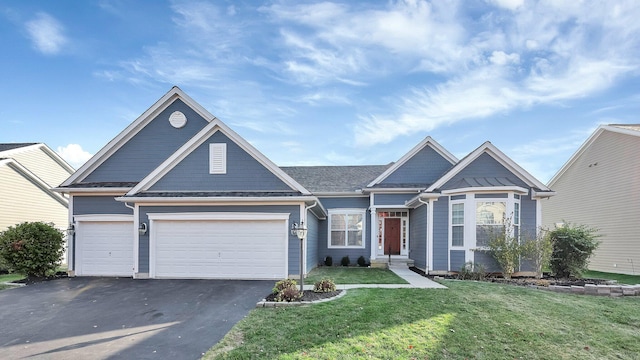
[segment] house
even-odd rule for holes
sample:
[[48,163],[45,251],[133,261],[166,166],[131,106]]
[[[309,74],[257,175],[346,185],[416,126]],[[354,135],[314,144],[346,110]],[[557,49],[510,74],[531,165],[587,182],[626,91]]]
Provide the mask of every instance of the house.
[[68,198],[51,190],[74,173],[74,169],[57,154],[46,145],[42,143],[0,143],[0,199],[0,232],[5,230],[9,227],[24,222],[40,221],[54,224],[58,229],[63,230],[67,228],[68,220]]
[[0,193],[0,231],[6,230],[10,226],[27,221],[40,221],[54,223],[59,229],[67,229],[68,200],[62,195],[51,190],[71,175],[75,170],[44,143],[1,143],[0,148]]
[[[69,220],[76,230],[70,248],[70,273],[82,276],[132,276],[136,278],[194,278],[279,279],[300,274],[300,267],[305,274],[329,256],[337,261],[347,254],[353,262],[361,256],[373,263],[386,263],[389,259],[414,263],[416,267],[432,273],[456,271],[467,261],[489,261],[485,253],[474,251],[483,242],[480,227],[500,225],[504,216],[512,215],[518,231],[533,230],[541,223],[540,200],[553,193],[488,141],[460,161],[429,136],[393,164],[374,166],[279,167],[221,121],[204,109],[178,88],[174,87],[102,149],[56,190],[70,195]],[[307,237],[302,243],[289,231],[292,224],[302,222],[308,227]]]
[[600,243],[590,260],[589,268],[593,270],[636,275],[640,273],[640,124],[613,124],[599,126],[552,178],[548,185],[558,191],[558,196],[543,202],[544,211],[543,222],[545,227],[553,229],[556,224],[565,221],[597,228]]

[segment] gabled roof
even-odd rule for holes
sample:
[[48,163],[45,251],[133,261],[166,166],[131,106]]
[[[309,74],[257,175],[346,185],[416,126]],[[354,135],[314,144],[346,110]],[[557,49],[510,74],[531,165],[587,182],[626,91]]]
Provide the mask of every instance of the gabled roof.
[[0,167],[6,166],[17,172],[27,180],[40,189],[46,194],[64,206],[68,207],[68,200],[61,195],[51,190],[50,186],[43,181],[37,176],[30,171],[15,160],[10,158],[0,158]]
[[[534,177],[494,146],[491,142],[487,141],[460,161],[449,171],[428,188],[424,192],[432,192],[436,191],[464,169],[481,155],[486,153],[492,157],[511,172],[513,173],[530,186],[542,192],[551,192],[551,190]],[[489,179],[479,180],[475,178],[469,180],[472,187],[487,187],[486,184],[490,184]],[[500,182],[497,178],[493,181]]]
[[306,195],[310,195],[310,192],[261,153],[245,140],[218,119],[214,117],[207,126],[206,126],[175,152],[127,193],[126,196],[133,196],[140,192],[146,191],[154,184],[158,181],[199,146],[215,133],[220,131],[261,164],[292,189]]
[[31,150],[39,149],[50,157],[64,169],[71,174],[76,170],[68,164],[63,158],[45,144],[43,143],[0,143],[0,157],[5,158],[11,158],[14,154]]
[[424,148],[428,146],[434,150],[453,165],[459,162],[457,158],[438,143],[429,136],[428,136],[419,143],[385,171],[367,185],[367,187],[374,187],[385,179],[398,169],[419,152]]
[[176,100],[179,99],[194,110],[195,112],[207,121],[211,122],[216,118],[175,85],[172,89],[163,96],[147,110],[121,132],[62,184],[60,187],[66,187],[76,182],[80,182],[85,178],[146,126],[150,122],[161,112],[164,110]]
[[638,137],[640,141],[640,124],[611,124],[609,125],[600,125],[594,132],[579,148],[560,169],[551,179],[548,183],[551,188],[555,183],[564,173],[584,152],[588,148],[606,131]]
[[316,194],[341,193],[354,192],[364,188],[370,182],[391,166],[391,164],[385,165],[347,166],[301,166],[281,167],[285,172],[298,181],[307,189]]

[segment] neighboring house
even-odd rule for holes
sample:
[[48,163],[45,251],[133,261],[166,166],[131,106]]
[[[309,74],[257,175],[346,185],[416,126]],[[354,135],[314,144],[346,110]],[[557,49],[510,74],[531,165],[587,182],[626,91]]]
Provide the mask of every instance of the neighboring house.
[[543,202],[544,212],[543,223],[545,227],[553,229],[555,225],[564,221],[580,225],[585,225],[599,229],[600,243],[590,261],[589,269],[608,272],[640,275],[640,124],[613,124],[600,126],[586,141],[549,182],[549,186],[558,191],[558,196]]
[[71,175],[75,170],[52,150],[43,143],[2,143],[0,147],[0,216],[0,231],[4,231],[9,227],[23,222],[40,221],[52,223],[60,230],[65,230],[68,225],[68,202],[67,198],[58,193],[51,190]]
[[383,263],[390,259],[415,263],[416,267],[432,273],[457,272],[466,261],[491,262],[486,253],[472,251],[483,242],[481,227],[501,225],[503,216],[513,216],[518,232],[533,231],[541,224],[540,199],[554,194],[490,143],[486,142],[460,161],[431,138],[426,138],[394,164],[377,166],[278,167],[234,131],[195,102],[175,86],[108,144],[56,190],[70,195],[70,219],[76,230],[70,246],[70,271],[81,276],[132,276],[136,278],[200,278],[279,279],[300,274],[300,242],[289,230],[291,224],[303,221],[309,230],[304,245],[303,272],[307,273],[330,255],[337,264],[347,254],[354,263],[360,255],[374,263]]

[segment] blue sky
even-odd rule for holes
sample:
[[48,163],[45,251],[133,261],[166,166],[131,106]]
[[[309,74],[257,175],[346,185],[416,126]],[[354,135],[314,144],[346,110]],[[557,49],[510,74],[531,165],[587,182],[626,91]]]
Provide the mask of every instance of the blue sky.
[[370,1],[366,2],[230,1],[59,1],[7,1],[0,3],[0,76],[3,85],[0,100],[0,142],[45,142],[77,168],[176,84],[279,165],[385,164],[396,160],[429,134],[459,159],[488,140],[545,183],[601,123],[640,123],[640,4],[635,1],[535,2],[519,0],[468,1]]

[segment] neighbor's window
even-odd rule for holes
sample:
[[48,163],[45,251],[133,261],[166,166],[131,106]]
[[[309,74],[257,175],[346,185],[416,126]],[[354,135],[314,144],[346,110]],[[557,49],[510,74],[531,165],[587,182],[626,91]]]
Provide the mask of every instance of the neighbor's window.
[[451,210],[452,217],[451,215],[452,223],[451,227],[452,241],[452,246],[457,246],[461,247],[464,246],[464,203],[453,203]]
[[365,210],[338,210],[329,212],[329,226],[330,230],[329,239],[329,248],[336,247],[351,247],[364,248],[364,224]]
[[489,238],[492,233],[496,234],[503,230],[504,221],[506,213],[506,202],[480,201],[476,203],[476,246],[487,246]]

